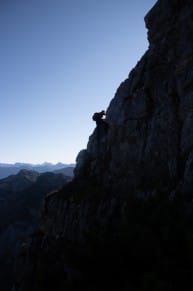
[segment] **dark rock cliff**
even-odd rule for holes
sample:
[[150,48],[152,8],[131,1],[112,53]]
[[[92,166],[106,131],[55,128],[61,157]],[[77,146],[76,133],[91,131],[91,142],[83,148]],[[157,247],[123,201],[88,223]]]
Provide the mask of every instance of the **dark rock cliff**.
[[188,283],[193,289],[193,190],[193,37],[193,2],[189,0],[159,0],[150,12],[146,15],[145,20],[148,30],[149,48],[125,81],[121,84],[108,108],[106,120],[96,127],[89,139],[87,148],[78,154],[74,180],[61,190],[47,197],[45,205],[44,217],[40,227],[43,234],[31,238],[22,263],[16,278],[15,288],[22,291],[37,290],[78,290],[82,288],[90,290],[182,290]]

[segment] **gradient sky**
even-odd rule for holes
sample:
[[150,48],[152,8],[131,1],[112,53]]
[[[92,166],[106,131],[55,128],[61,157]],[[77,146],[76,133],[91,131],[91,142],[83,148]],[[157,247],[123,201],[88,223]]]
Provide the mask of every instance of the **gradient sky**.
[[96,126],[91,117],[94,112],[107,108],[119,85],[128,75],[130,71],[148,48],[147,35],[144,22],[144,16],[157,0],[19,0],[0,0],[0,119],[0,136],[1,140],[0,151],[0,161],[9,163],[20,162],[41,163],[45,161],[54,163],[58,162],[73,163],[79,151],[87,146],[88,138]]

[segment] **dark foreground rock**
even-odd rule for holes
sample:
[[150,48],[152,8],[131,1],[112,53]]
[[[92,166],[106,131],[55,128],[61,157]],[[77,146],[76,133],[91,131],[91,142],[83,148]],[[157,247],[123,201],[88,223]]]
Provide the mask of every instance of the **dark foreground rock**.
[[148,29],[149,48],[125,81],[121,84],[108,108],[106,120],[97,127],[89,140],[87,148],[78,154],[74,180],[63,189],[47,197],[45,204],[44,216],[38,233],[29,238],[29,246],[16,262],[15,290],[23,291],[74,290],[130,290],[135,291],[152,290],[182,290],[193,287],[193,137],[193,2],[189,0],[159,0],[145,18],[146,25]]
[[34,171],[22,170],[16,175],[12,175],[4,179],[0,180],[0,280],[1,290],[6,291],[10,291],[13,284],[13,267],[15,258],[18,254],[20,247],[26,245],[25,241],[34,231],[37,228],[41,214],[41,210],[43,206],[44,200],[46,193],[58,189],[71,180],[72,179],[61,174],[46,173],[42,174]]

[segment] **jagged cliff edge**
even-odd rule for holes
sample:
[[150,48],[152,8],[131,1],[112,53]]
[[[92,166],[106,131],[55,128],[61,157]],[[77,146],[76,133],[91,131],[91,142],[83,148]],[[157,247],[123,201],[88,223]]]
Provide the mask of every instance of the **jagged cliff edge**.
[[193,228],[191,223],[193,219],[192,191],[193,187],[193,28],[193,2],[186,0],[159,0],[150,12],[146,15],[145,20],[148,31],[149,48],[125,81],[119,87],[107,111],[106,124],[97,127],[89,139],[87,148],[78,154],[74,180],[61,190],[47,197],[41,227],[42,234],[31,239],[27,262],[16,277],[17,290],[27,291],[32,290],[52,290],[52,288],[71,290],[83,288],[87,290],[109,290],[115,287],[118,290],[175,290],[188,282],[192,284],[191,275],[193,271]]

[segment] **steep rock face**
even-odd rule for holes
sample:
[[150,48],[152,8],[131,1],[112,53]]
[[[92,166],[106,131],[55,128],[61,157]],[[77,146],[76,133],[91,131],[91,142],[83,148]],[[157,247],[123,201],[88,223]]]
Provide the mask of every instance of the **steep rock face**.
[[[191,127],[192,121],[192,91],[193,87],[192,78],[193,52],[192,35],[192,11],[190,2],[170,1],[158,1],[154,8],[145,18],[149,30],[148,37],[151,45],[148,50],[126,80],[119,87],[107,111],[107,119],[108,129],[104,137],[98,140],[96,132],[102,130],[97,128],[91,137],[85,155],[90,161],[85,161],[85,167],[90,177],[95,177],[108,187],[110,186],[114,189],[115,185],[120,184],[124,188],[136,187],[144,189],[140,184],[144,182],[149,190],[153,190],[158,182],[163,182],[163,187],[172,185],[172,191],[180,181],[183,186],[183,191],[187,187],[187,179],[191,157],[193,138]],[[81,169],[77,174],[77,179],[81,174]]]
[[[36,260],[28,259],[26,264],[30,270],[17,280],[18,290],[50,290],[54,286],[61,290],[76,290],[83,287],[87,290],[111,290],[114,286],[118,290],[174,290],[188,282],[193,285],[190,275],[193,269],[193,230],[192,226],[193,216],[192,206],[193,170],[193,60],[193,3],[189,0],[159,0],[145,18],[146,25],[148,29],[149,48],[125,81],[119,87],[107,111],[106,120],[96,127],[89,139],[87,148],[78,154],[74,180],[61,191],[52,194],[46,198],[44,217],[41,226],[44,233],[40,241],[47,241],[46,245],[39,253],[36,244],[38,239],[32,240],[29,250],[36,253]],[[48,264],[48,257],[52,257],[52,263]],[[49,273],[49,281],[45,280]],[[32,269],[35,263],[36,270]]]

